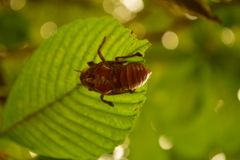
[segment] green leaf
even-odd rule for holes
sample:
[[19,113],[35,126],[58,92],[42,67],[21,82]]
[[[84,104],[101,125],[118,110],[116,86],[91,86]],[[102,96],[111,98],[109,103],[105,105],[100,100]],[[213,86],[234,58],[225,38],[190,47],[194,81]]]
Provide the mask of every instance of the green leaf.
[[212,14],[210,7],[206,4],[205,0],[155,0],[158,2],[168,6],[169,7],[176,10],[180,10],[184,12],[184,13],[188,13],[192,15],[194,15],[200,17],[206,18],[210,20],[217,21],[215,22],[221,23],[221,20],[217,17]]
[[[60,28],[55,35],[46,40],[35,52],[22,70],[15,83],[10,93],[3,112],[3,120],[2,135],[35,152],[42,155],[56,158],[87,159],[94,159],[105,153],[113,152],[114,147],[122,143],[132,127],[133,120],[140,112],[135,109],[141,107],[145,100],[145,96],[146,86],[141,87],[135,94],[125,94],[113,96],[104,96],[106,100],[113,102],[115,106],[111,107],[101,101],[99,93],[89,91],[82,86],[76,87],[79,83],[79,74],[72,69],[82,70],[87,67],[87,62],[92,61],[98,63],[101,61],[97,53],[98,47],[106,36],[106,41],[102,47],[101,50],[106,60],[112,60],[117,56],[131,55],[137,52],[143,53],[151,44],[146,40],[137,40],[136,35],[131,34],[131,30],[125,28],[115,20],[106,17],[101,19],[95,18],[84,20],[78,20]],[[144,62],[142,58],[132,59],[132,61]]]

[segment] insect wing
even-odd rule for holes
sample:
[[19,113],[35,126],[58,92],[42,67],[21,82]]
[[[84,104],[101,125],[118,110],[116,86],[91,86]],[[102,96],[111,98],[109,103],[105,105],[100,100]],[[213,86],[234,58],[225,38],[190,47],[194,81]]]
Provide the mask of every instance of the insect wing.
[[105,62],[98,64],[98,65],[96,69],[93,74],[93,75],[97,75],[106,77],[107,78],[111,78],[112,76],[113,69],[111,68],[110,67],[106,62]]

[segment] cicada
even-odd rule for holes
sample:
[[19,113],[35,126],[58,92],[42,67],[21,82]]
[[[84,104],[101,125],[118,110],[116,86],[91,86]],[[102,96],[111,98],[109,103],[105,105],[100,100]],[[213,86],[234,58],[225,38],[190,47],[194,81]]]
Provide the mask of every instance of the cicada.
[[115,105],[111,102],[103,99],[105,95],[116,95],[126,93],[134,93],[136,89],[137,89],[144,85],[148,79],[152,72],[152,71],[142,64],[136,62],[126,63],[129,61],[122,61],[120,60],[136,56],[143,57],[142,54],[138,53],[132,55],[117,57],[112,61],[106,61],[101,52],[101,48],[106,40],[105,36],[98,49],[98,54],[102,62],[98,63],[91,61],[87,63],[90,68],[85,68],[83,71],[77,70],[74,71],[81,72],[80,77],[81,84],[77,84],[77,86],[82,85],[86,87],[89,91],[93,91],[97,92],[101,94],[100,99],[105,103],[111,106]]

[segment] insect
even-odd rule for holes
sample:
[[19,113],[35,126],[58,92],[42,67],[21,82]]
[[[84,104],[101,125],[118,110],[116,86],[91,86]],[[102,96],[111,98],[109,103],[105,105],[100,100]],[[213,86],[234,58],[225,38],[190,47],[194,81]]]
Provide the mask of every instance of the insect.
[[114,61],[106,61],[101,52],[101,48],[105,42],[106,38],[105,36],[98,49],[98,54],[102,62],[98,63],[91,61],[87,63],[89,67],[84,69],[83,71],[77,70],[74,71],[81,72],[80,78],[81,84],[77,84],[77,86],[82,85],[90,90],[88,91],[93,91],[97,92],[101,94],[100,99],[105,103],[113,107],[115,105],[111,102],[103,99],[105,95],[114,95],[126,93],[134,93],[136,89],[144,85],[148,79],[152,72],[147,67],[140,63],[135,62],[129,63],[126,65],[122,65],[128,62],[119,60],[123,58],[128,58],[132,57],[137,56],[143,57],[142,54],[138,53],[128,56],[116,57]]

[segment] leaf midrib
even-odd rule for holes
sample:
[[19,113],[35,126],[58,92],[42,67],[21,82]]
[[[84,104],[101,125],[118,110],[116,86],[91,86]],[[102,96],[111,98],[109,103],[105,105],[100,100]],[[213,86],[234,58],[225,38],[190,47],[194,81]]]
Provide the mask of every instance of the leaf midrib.
[[[52,102],[51,102],[38,110],[24,118],[16,123],[5,130],[3,130],[0,134],[0,136],[3,136],[10,132],[15,128],[20,126],[26,122],[30,119],[34,117],[38,114],[40,114],[46,109],[52,106],[56,103],[61,103],[61,100],[66,97],[70,95],[70,94],[75,91],[80,87],[75,87],[69,91],[59,98]],[[123,115],[115,113],[109,112],[104,111],[106,110],[102,110],[95,108],[91,108],[97,110],[101,112],[110,113],[110,114],[125,117],[134,117],[138,114],[128,115]],[[101,122],[98,121],[97,122],[102,124],[115,129],[124,130],[128,130],[131,128],[127,129],[122,129],[115,127],[107,125]],[[91,98],[96,99],[88,95],[81,93],[82,94]],[[87,116],[84,116],[88,118],[89,118],[94,121],[96,121],[96,120],[93,119]],[[137,93],[142,93],[143,91],[139,92]],[[128,102],[127,104],[129,104]],[[135,104],[134,102],[133,104]],[[86,105],[85,103],[84,105]],[[89,105],[88,107],[90,107]]]

